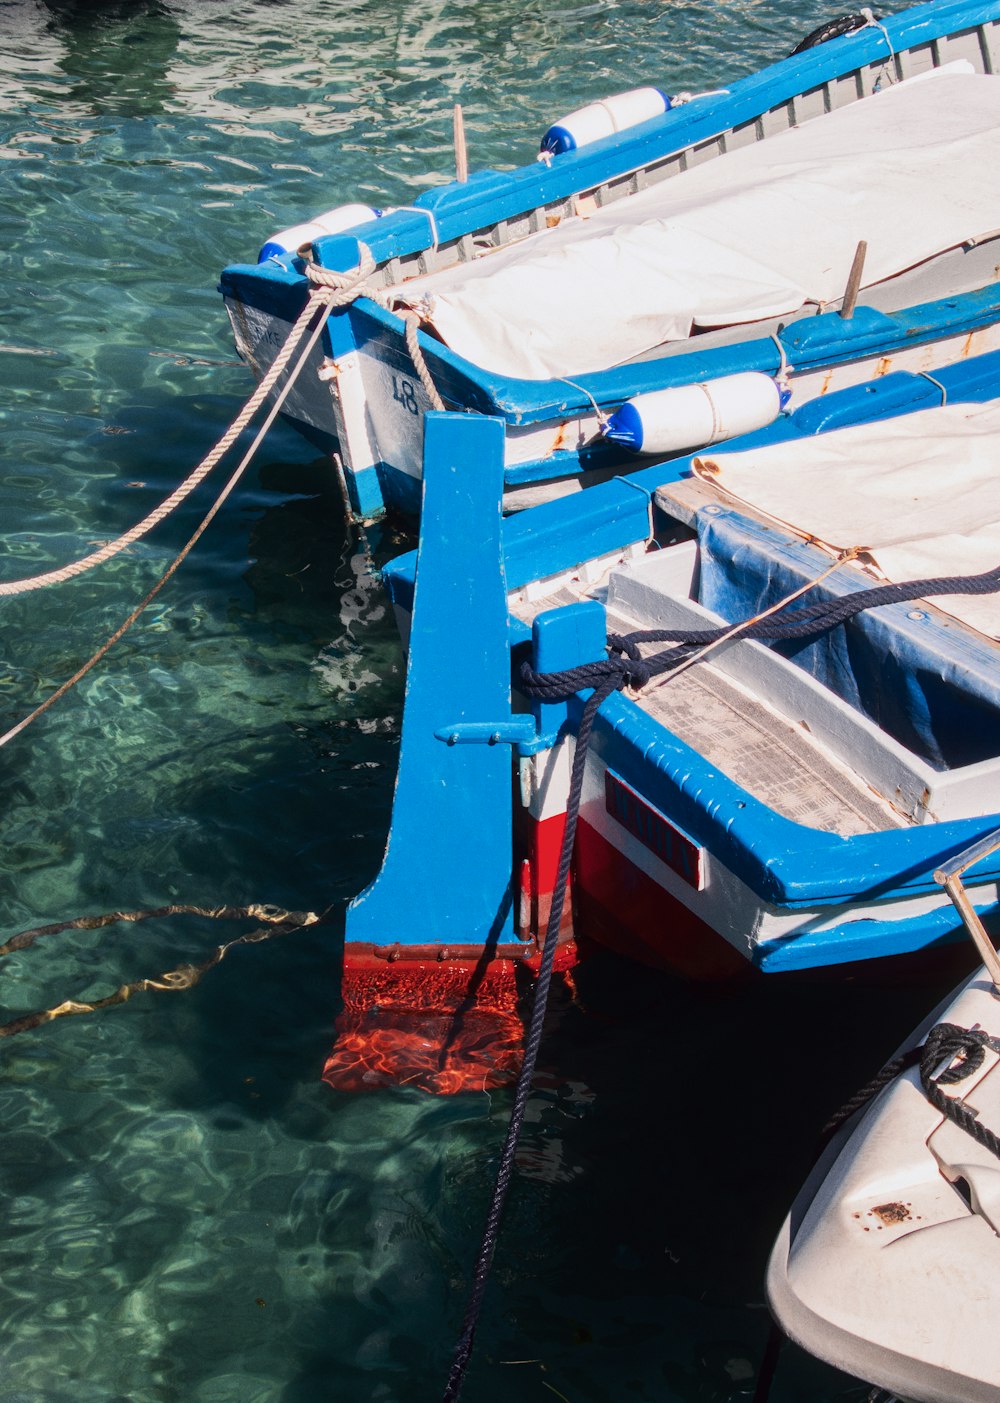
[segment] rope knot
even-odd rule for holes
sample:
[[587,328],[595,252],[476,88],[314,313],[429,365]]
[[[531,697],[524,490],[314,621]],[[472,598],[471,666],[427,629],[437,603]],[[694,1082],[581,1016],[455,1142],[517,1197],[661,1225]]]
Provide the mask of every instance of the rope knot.
[[621,671],[622,685],[627,685],[635,691],[639,691],[649,682],[652,675],[650,667],[641,659],[618,659]]
[[303,254],[307,279],[317,288],[321,288],[328,293],[328,303],[331,307],[346,306],[362,297],[366,297],[384,305],[382,294],[367,281],[378,265],[367,245],[358,240],[359,262],[355,268],[345,272],[323,267],[314,261],[311,246],[303,245]]
[[[921,1078],[926,1082],[932,1079],[939,1085],[954,1084],[973,1074],[983,1063],[986,1047],[990,1042],[989,1036],[976,1029],[966,1029],[950,1023],[941,1023],[931,1029],[921,1050],[920,1067]],[[943,1065],[943,1069],[935,1077],[934,1073]]]
[[309,281],[326,292],[330,309],[347,306],[363,297],[373,301],[386,310],[393,310],[403,323],[406,346],[418,377],[433,409],[443,412],[447,407],[434,382],[418,340],[420,318],[416,312],[405,307],[392,307],[385,293],[368,283],[368,279],[378,265],[368,246],[359,240],[359,262],[356,268],[346,273],[324,268],[314,262],[310,248],[306,245],[305,272]]
[[653,675],[653,669],[642,657],[638,647],[632,640],[622,635],[608,635],[608,648],[612,657],[608,660],[615,665],[620,674],[619,687],[629,686],[635,691],[641,690],[650,680]]

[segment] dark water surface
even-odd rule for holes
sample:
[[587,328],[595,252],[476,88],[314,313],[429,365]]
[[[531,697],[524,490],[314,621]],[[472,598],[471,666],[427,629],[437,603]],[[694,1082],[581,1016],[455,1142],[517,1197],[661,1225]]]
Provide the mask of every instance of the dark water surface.
[[[397,749],[403,675],[395,633],[327,468],[293,433],[279,428],[203,542],[131,633],[76,691],[0,752],[0,936],[79,914],[180,903],[336,908],[324,929],[238,950],[189,992],[138,995],[121,1009],[58,1022],[3,1042],[0,1066],[0,1403],[425,1403],[441,1396],[510,1104],[506,1092],[435,1100],[405,1089],[350,1099],[319,1082],[336,1006],[343,903],[375,873],[384,845]],[[399,205],[450,173],[451,103],[464,102],[474,167],[528,160],[548,120],[585,100],[650,80],[671,89],[712,86],[782,54],[830,11],[815,0],[697,5],[625,0],[558,8],[512,1],[273,0],[0,1],[0,577],[12,578],[69,561],[138,520],[185,476],[235,415],[249,383],[229,341],[215,278],[225,262],[251,259],[269,232],[347,199]],[[468,1401],[748,1399],[768,1329],[761,1283],[769,1245],[828,1114],[881,1060],[956,975],[756,984],[743,990],[693,991],[610,962],[581,973],[580,998],[554,1009],[467,1391]],[[140,599],[212,501],[210,487],[144,543],[80,581],[1,603],[0,731],[22,717],[78,666]],[[2,961],[2,1021],[205,958],[219,942],[245,929],[188,917],[56,935]],[[852,1382],[788,1350],[773,1398],[862,1397]],[[383,530],[371,543],[381,558],[406,544]]]

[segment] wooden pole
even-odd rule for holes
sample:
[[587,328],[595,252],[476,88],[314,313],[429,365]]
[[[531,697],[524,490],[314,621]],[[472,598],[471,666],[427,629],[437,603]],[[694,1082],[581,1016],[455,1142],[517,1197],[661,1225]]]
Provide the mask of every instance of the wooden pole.
[[456,166],[456,178],[461,183],[467,182],[469,171],[463,112],[461,104],[455,104],[453,111],[454,139]]
[[858,243],[849,275],[840,314],[843,319],[850,319],[853,315],[861,283],[862,274],[867,251],[867,242],[863,240]]

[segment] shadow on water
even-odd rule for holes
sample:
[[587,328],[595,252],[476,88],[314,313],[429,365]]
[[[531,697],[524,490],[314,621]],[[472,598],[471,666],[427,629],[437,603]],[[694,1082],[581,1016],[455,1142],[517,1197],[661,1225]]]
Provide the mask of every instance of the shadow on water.
[[[554,997],[468,1381],[468,1396],[484,1403],[510,1399],[608,1403],[624,1398],[749,1403],[770,1327],[762,1288],[768,1255],[781,1219],[811,1164],[823,1125],[970,966],[974,958],[961,944],[903,972],[887,966],[818,975],[761,977],[727,987],[694,986],[599,951],[577,969],[577,990]],[[349,1307],[334,1283],[316,1307],[314,1342],[296,1355],[295,1376],[280,1395],[281,1403],[309,1403],[318,1398],[407,1402],[439,1396],[459,1329],[510,1100],[509,1092],[458,1097],[407,1103],[402,1092],[373,1097],[367,1104],[409,1109],[441,1161],[436,1194],[413,1178],[422,1208],[406,1219],[404,1179],[388,1197],[375,1186],[366,1266],[374,1287]],[[866,1387],[786,1347],[771,1394],[775,1403],[815,1396],[863,1401]]]
[[99,113],[106,112],[133,117],[159,114],[174,91],[167,74],[181,38],[181,27],[167,5],[157,0],[42,0],[50,16],[49,28],[65,45],[58,64],[72,84],[68,95]]

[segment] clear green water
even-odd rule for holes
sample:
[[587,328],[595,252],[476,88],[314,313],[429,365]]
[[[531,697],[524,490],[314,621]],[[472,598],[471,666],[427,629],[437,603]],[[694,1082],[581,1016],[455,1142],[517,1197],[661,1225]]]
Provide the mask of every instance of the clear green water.
[[[555,8],[506,0],[423,3],[0,0],[0,572],[7,578],[67,561],[130,525],[183,478],[233,416],[249,384],[229,342],[215,280],[225,262],[250,259],[270,231],[349,198],[400,204],[450,171],[450,104],[463,101],[475,167],[527,160],[549,119],[588,98],[650,80],[671,88],[711,86],[779,55],[830,11],[814,1],[691,5],[628,0]],[[424,1403],[442,1391],[509,1106],[505,1093],[435,1101],[404,1090],[348,1099],[318,1081],[338,1003],[340,917],[323,931],[238,950],[190,993],[139,996],[127,1006],[4,1041],[0,1066],[0,1403]],[[278,429],[219,521],[139,625],[74,693],[0,754],[0,928],[3,934],[77,914],[179,902],[341,907],[377,869],[388,821],[401,703],[401,662],[394,632],[326,468],[294,434]],[[934,981],[781,983],[740,991],[690,991],[609,962],[581,975],[581,1000],[555,1007],[466,1395],[471,1400],[747,1399],[767,1331],[761,1283],[770,1240],[807,1166],[816,1129],[932,1003]],[[74,584],[3,604],[0,727],[14,723],[75,668],[123,617],[191,530],[210,499],[202,495],[142,546]],[[2,1020],[202,958],[235,930],[193,919],[55,936],[1,963]],[[855,1384],[788,1351],[774,1398],[861,1396]],[[385,532],[372,545],[384,557],[403,544]]]

